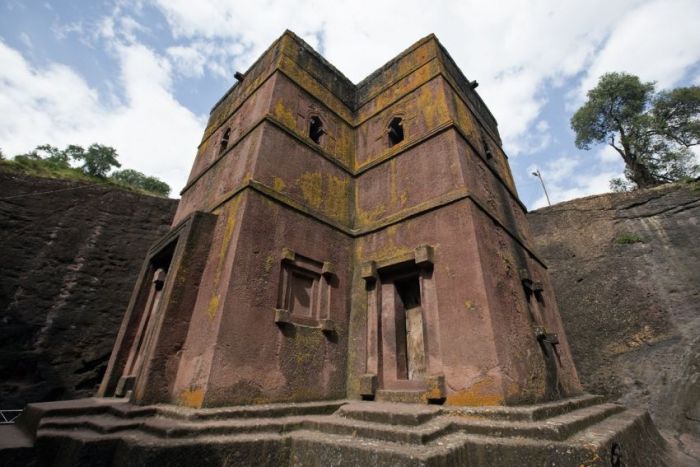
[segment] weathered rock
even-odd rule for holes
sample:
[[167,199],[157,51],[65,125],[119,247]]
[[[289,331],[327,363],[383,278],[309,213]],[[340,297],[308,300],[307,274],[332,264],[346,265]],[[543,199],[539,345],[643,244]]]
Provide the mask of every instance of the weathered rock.
[[[231,407],[214,409],[191,409],[169,405],[139,406],[128,403],[123,399],[100,398],[29,405],[15,426],[0,427],[0,455],[13,460],[9,465],[25,465],[35,459],[42,465],[284,465],[481,466],[611,466],[660,467],[678,465],[646,412],[626,410],[621,405],[601,403],[599,397],[588,395],[561,401],[518,407],[459,407],[369,402],[327,401]],[[22,435],[36,436],[35,451]]]
[[2,172],[0,176],[0,316],[2,327],[0,346],[0,409],[16,409],[33,402],[91,396],[101,379],[143,258],[150,244],[168,229],[177,201],[138,194],[99,184],[27,176]]
[[628,406],[648,409],[660,428],[681,433],[681,442],[689,449],[700,433],[700,253],[700,184],[692,184],[664,186],[656,189],[583,198],[531,212],[528,216],[536,243],[548,266],[582,383],[591,392],[612,395]]

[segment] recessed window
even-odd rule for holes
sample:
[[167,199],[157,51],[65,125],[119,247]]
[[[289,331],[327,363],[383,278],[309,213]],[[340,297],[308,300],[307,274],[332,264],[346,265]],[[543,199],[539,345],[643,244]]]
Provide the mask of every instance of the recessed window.
[[403,141],[404,137],[404,132],[403,127],[402,118],[398,117],[394,117],[391,121],[388,127],[388,132],[389,146],[391,147]]
[[319,117],[314,116],[310,118],[309,131],[309,137],[315,144],[320,144],[321,138],[325,132],[323,125]]
[[317,285],[320,276],[309,272],[297,269],[290,272],[287,303],[291,314],[296,316],[313,317],[313,312],[317,310],[312,309],[312,297],[314,297],[314,289]]
[[485,156],[487,160],[491,160],[493,158],[493,154],[487,141],[486,136],[483,131],[483,130],[480,129],[480,135],[481,141]]
[[220,142],[219,150],[219,154],[222,154],[227,148],[229,143],[230,133],[231,132],[230,128],[227,128],[224,132],[222,138]]
[[324,332],[334,330],[329,325],[330,321],[330,301],[331,285],[334,276],[330,262],[319,262],[297,254],[286,248],[283,251],[279,293],[276,309],[275,322],[282,326],[297,325],[316,327],[321,326]]

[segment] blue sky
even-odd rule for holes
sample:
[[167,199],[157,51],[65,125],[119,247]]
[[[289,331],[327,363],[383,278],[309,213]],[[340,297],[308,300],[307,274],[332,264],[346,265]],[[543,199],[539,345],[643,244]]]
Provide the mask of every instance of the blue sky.
[[700,83],[700,0],[594,0],[582,1],[548,0],[487,2],[463,0],[405,1],[241,1],[209,0],[0,1],[0,148],[9,156],[45,143],[56,145],[101,143],[117,147],[123,165],[166,180],[177,194],[187,178],[211,106],[234,83],[233,72],[245,70],[286,28],[294,30],[356,83],[421,37],[434,32],[469,78],[480,81],[478,90],[497,119],[521,199],[531,210],[546,204],[539,181],[530,173],[539,168],[554,202],[607,191],[609,179],[622,173],[623,166],[617,155],[601,146],[585,152],[576,149],[568,120],[604,71],[624,71],[636,74],[645,81],[656,81],[659,89]]

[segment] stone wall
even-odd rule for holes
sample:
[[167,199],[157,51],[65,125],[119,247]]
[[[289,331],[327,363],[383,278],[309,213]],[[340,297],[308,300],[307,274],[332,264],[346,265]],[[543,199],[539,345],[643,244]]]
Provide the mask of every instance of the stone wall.
[[693,442],[688,436],[700,434],[700,182],[692,184],[669,186],[629,193],[603,195],[575,200],[535,211],[528,214],[537,247],[548,266],[581,381],[589,392],[612,395],[628,406],[647,408],[660,428],[682,433],[680,442]]
[[131,193],[105,185],[94,185],[84,182],[32,177],[0,172],[0,357],[0,409],[20,408],[31,402],[85,397],[93,394],[101,379],[141,264],[149,246],[168,230],[178,201]]

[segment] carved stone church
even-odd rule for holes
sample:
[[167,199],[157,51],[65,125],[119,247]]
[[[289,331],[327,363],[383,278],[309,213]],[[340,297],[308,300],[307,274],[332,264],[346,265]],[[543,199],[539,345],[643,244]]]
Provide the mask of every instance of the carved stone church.
[[164,463],[355,465],[359,463],[428,465],[663,465],[667,457],[665,445],[648,417],[582,392],[545,266],[533,249],[524,205],[519,200],[494,117],[435,36],[427,36],[355,85],[293,33],[287,31],[262,55],[213,108],[170,232],[153,246],[145,260],[96,399],[29,405],[18,426],[32,438],[31,451],[48,464],[90,465],[95,455],[113,465]]

